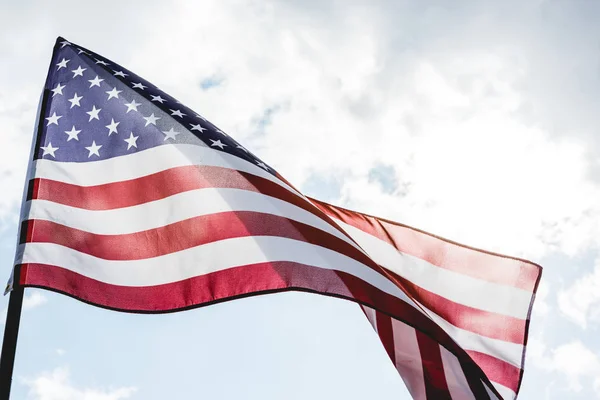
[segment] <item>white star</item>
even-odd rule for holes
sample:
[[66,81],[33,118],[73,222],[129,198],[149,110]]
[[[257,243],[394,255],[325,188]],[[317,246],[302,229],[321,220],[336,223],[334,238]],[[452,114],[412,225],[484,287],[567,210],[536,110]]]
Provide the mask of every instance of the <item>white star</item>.
[[169,131],[164,131],[162,132],[166,135],[164,139],[166,141],[167,139],[171,139],[176,140],[176,136],[181,133],[179,132],[177,132],[171,127]]
[[61,48],[63,48],[68,45],[69,45],[70,47],[71,43],[65,40],[59,43],[63,44],[62,45]]
[[144,86],[142,83],[138,83],[132,82],[132,86],[133,88],[137,88],[143,90],[148,86]]
[[78,142],[78,134],[82,131],[80,130],[76,130],[76,129],[74,125],[70,131],[65,131],[65,132],[68,136],[67,142],[73,139],[77,140]]
[[107,91],[105,92],[109,95],[107,100],[109,100],[112,98],[117,98],[118,100],[118,94],[122,92],[121,90],[117,90],[115,86],[111,91]]
[[54,124],[58,125],[58,119],[62,118],[62,116],[57,116],[55,111],[54,113],[53,111],[53,115],[49,117],[45,118],[48,122],[47,126]]
[[216,132],[217,132],[227,137],[229,136],[226,134],[226,133],[219,129],[217,129]]
[[111,124],[110,124],[105,127],[109,129],[108,136],[109,136],[113,133],[117,133],[118,135],[117,126],[121,123],[119,122],[115,122],[113,118],[111,118]]
[[91,87],[96,86],[100,87],[100,82],[101,82],[105,79],[100,79],[99,76],[97,76],[93,79],[92,80],[88,80],[90,83],[90,88],[93,88]]
[[89,54],[91,53],[89,53],[84,50],[80,48],[78,48],[78,54],[82,54],[82,53],[90,55]]
[[246,152],[247,154],[248,152],[249,151],[242,146],[238,144],[236,147],[237,148],[238,148]]
[[177,116],[181,118],[187,114],[182,113],[179,109],[177,110],[170,109],[172,117],[173,116]]
[[73,78],[77,77],[78,76],[82,76],[83,78],[83,71],[87,70],[87,68],[82,68],[80,65],[76,70],[72,70],[73,74],[74,72]]
[[92,109],[88,112],[85,112],[90,116],[88,122],[91,122],[92,118],[93,119],[99,120],[99,111],[100,113],[101,109],[96,109],[95,104]]
[[59,70],[62,68],[66,68],[67,67],[67,63],[71,60],[63,58],[58,64],[56,64],[58,68],[56,69]]
[[268,171],[269,171],[269,169],[266,164],[262,163],[264,162],[256,161],[258,166],[262,167],[263,168]]
[[193,125],[195,124],[189,124],[192,126],[191,130],[197,130],[201,132],[199,133],[204,133],[202,132],[208,129],[204,128],[199,124]]
[[96,58],[95,57],[96,63],[96,64],[100,64],[105,66],[110,65],[104,61],[100,60]]
[[198,114],[196,114],[196,117],[201,119],[206,122],[208,121],[202,116]]
[[161,104],[165,101],[167,100],[163,99],[160,95],[157,96],[151,95],[152,99],[151,101],[157,101],[161,103]]
[[214,140],[210,139],[212,143],[211,146],[214,147],[220,147],[218,148],[223,149],[227,145],[223,143],[219,140]]
[[125,103],[125,106],[127,106],[127,109],[126,113],[127,113],[132,110],[137,112],[137,106],[141,105],[141,103],[136,103],[135,100],[133,100],[129,103]]
[[76,92],[73,97],[73,98],[67,100],[72,103],[70,108],[72,108],[75,106],[80,106],[80,100],[84,97],[82,96],[78,96]]
[[88,159],[89,158],[93,155],[97,155],[99,158],[99,149],[103,146],[101,145],[96,145],[95,141],[93,141],[91,146],[84,147],[89,151]]
[[58,147],[53,147],[50,141],[47,146],[41,146],[41,148],[43,151],[42,157],[46,155],[50,155],[55,158],[55,151],[59,149]]
[[145,127],[146,126],[150,125],[148,124],[156,125],[156,121],[161,118],[159,117],[155,117],[154,114],[153,112],[151,115],[147,117],[143,117],[146,121]]
[[53,97],[58,94],[63,95],[62,90],[63,89],[65,88],[65,85],[61,85],[59,82],[55,88],[51,90],[53,93],[52,97]]
[[124,71],[119,71],[113,70],[115,76],[120,76],[124,78],[127,76],[129,75],[123,72]]
[[131,131],[129,139],[124,139],[124,140],[128,145],[127,150],[128,150],[132,147],[133,147],[137,148],[137,144],[136,142],[139,136],[134,136],[132,132]]

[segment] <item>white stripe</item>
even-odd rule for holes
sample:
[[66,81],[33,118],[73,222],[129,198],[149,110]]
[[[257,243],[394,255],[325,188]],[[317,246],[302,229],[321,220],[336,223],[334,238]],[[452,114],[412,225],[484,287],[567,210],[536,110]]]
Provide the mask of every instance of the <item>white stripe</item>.
[[459,328],[455,326],[436,314],[428,310],[429,317],[441,327],[444,331],[450,335],[452,339],[464,349],[467,350],[477,351],[500,359],[520,368],[522,355],[524,349],[523,345],[483,336],[476,333]]
[[444,373],[446,379],[448,390],[453,400],[476,400],[476,399],[470,388],[459,360],[451,353],[442,346],[439,346]]
[[375,332],[378,332],[376,321],[376,311],[372,308],[367,306],[361,305],[362,309],[364,310],[365,314],[371,325],[374,328]]
[[491,400],[501,400],[503,399],[499,399],[497,395],[495,395],[493,391],[489,388],[487,384],[484,383],[483,385],[487,393]]
[[198,145],[192,144],[176,144],[159,146],[135,153],[103,160],[82,163],[68,162],[60,162],[47,159],[38,159],[35,163],[35,177],[48,179],[81,186],[92,186],[133,179],[148,175],[172,168],[197,165],[202,166],[211,166],[227,168],[244,172],[267,179],[304,198],[304,196],[276,177],[257,166],[245,160],[233,155],[208,148],[203,143]]
[[511,400],[515,398],[516,397],[516,393],[509,388],[501,384],[492,381],[492,383],[498,392],[502,397],[502,400]]
[[422,288],[460,304],[474,308],[527,320],[528,312],[532,294],[527,291],[510,286],[490,282],[465,275],[453,271],[438,267],[419,258],[400,252],[388,243],[355,227],[338,220],[334,219],[367,253],[375,262],[392,271]]
[[109,210],[87,210],[60,204],[45,200],[32,200],[26,205],[30,207],[29,218],[52,221],[73,228],[97,234],[117,235],[138,232],[156,228],[191,218],[220,212],[247,211],[265,213],[288,218],[314,227],[329,233],[357,247],[354,242],[337,229],[312,213],[285,201],[259,193],[238,189],[207,188],[184,192],[162,199],[134,206]]
[[407,324],[392,318],[392,327],[395,352],[395,365],[412,397],[416,400],[427,400],[423,371],[422,362],[415,329]]
[[18,247],[18,251],[23,252],[22,263],[39,263],[59,266],[93,279],[110,284],[135,287],[159,285],[183,280],[194,277],[243,265],[275,261],[286,261],[300,263],[325,269],[341,271],[352,275],[409,304],[419,310],[412,300],[392,282],[378,272],[351,258],[332,250],[305,242],[287,238],[267,236],[248,236],[217,241],[166,255],[146,259],[121,261],[105,260],[53,243],[28,243]]

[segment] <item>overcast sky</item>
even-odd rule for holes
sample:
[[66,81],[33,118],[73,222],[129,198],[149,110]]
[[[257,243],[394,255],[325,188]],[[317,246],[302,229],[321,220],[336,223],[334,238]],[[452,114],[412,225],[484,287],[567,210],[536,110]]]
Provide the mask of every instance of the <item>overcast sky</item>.
[[[521,399],[600,399],[600,39],[600,3],[591,1],[328,1],[101,1],[0,1],[0,277],[8,278],[12,266],[19,210],[37,105],[57,35],[104,55],[149,80],[225,130],[307,194],[332,203],[406,223],[470,245],[531,259],[545,267],[534,311]],[[105,311],[45,291],[27,290],[17,357],[13,398],[34,400],[209,399],[409,399],[407,392],[369,324],[355,304],[308,294],[290,293],[257,297],[172,315],[138,316]]]

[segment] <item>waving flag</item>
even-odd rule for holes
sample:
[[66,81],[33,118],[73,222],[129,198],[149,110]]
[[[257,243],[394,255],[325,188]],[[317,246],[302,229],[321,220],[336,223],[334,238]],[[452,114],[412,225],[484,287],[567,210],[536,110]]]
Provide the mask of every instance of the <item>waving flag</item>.
[[154,313],[176,311],[242,297],[291,290],[306,291],[350,300],[360,304],[415,399],[513,399],[521,382],[530,311],[542,269],[535,264],[471,249],[398,224],[332,206],[304,196],[268,165],[211,123],[139,76],[98,54],[59,38],[54,50],[40,110],[38,131],[33,151],[14,273],[14,284],[57,291],[98,306],[127,312]]

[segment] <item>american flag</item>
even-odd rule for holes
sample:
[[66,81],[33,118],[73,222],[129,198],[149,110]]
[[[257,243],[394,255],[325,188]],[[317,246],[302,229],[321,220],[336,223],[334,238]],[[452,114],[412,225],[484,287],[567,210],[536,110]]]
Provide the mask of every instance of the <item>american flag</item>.
[[306,291],[358,302],[415,399],[514,399],[521,383],[531,308],[542,269],[533,263],[469,248],[400,224],[333,206],[304,196],[267,164],[210,122],[136,74],[91,51],[60,38],[56,42],[42,100],[27,187],[12,285],[50,289],[101,307],[128,312],[151,313],[176,311],[242,297],[291,290]]

